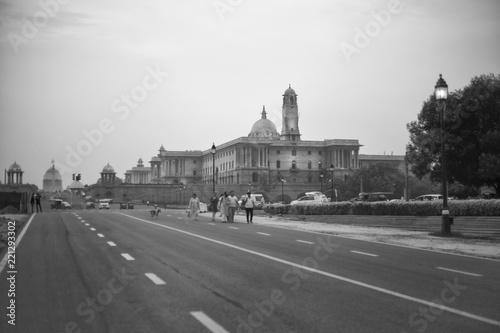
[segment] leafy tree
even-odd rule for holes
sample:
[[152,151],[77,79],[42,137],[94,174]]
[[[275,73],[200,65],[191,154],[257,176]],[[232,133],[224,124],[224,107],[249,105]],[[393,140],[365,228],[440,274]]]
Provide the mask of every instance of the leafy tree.
[[[457,181],[466,186],[477,187],[484,185],[492,186],[499,194],[500,175],[500,75],[489,74],[473,78],[469,85],[448,95],[444,117],[444,129],[443,138],[445,145],[445,155],[447,163],[447,181],[451,183]],[[410,142],[407,147],[410,162],[412,166],[412,172],[421,179],[424,175],[430,175],[430,180],[441,182],[442,173],[441,158],[441,134],[440,114],[436,98],[432,95],[423,105],[416,121],[407,124],[407,128],[410,134]]]

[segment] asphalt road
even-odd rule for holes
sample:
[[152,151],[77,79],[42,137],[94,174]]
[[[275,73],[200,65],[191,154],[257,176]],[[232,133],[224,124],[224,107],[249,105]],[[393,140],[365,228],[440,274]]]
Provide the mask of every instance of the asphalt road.
[[242,223],[243,217],[236,217],[241,222],[232,224],[212,223],[208,217],[200,216],[199,221],[190,222],[182,211],[164,211],[157,220],[152,220],[147,211],[96,211],[54,212],[36,214],[16,250],[15,299],[15,326],[8,324],[7,307],[12,297],[7,297],[10,284],[7,266],[0,274],[0,307],[2,311],[1,332],[333,332],[500,332],[500,262],[412,249],[298,231]]

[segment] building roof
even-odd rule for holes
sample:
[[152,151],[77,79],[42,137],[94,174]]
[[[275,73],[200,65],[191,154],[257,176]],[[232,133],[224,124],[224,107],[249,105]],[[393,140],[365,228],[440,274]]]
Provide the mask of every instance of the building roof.
[[261,115],[261,119],[255,122],[248,137],[263,137],[270,138],[275,137],[279,138],[280,136],[277,130],[275,124],[271,120],[267,119],[267,114],[265,110],[265,106],[264,105]]
[[285,91],[284,95],[295,95],[293,96],[297,95],[295,91],[291,88],[291,85],[289,85],[289,88]]

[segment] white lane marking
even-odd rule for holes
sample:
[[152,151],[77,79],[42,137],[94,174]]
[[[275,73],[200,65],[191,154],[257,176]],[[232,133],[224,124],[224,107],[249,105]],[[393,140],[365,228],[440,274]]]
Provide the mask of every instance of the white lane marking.
[[370,256],[377,257],[379,256],[374,254],[364,252],[356,251],[350,251],[350,252],[358,254]]
[[83,218],[79,217],[77,218],[81,220]]
[[98,233],[97,236],[102,238],[105,237],[103,234]]
[[115,246],[117,245],[113,242],[110,241],[106,243],[110,244],[108,245],[111,246]]
[[174,231],[195,237],[201,239],[248,253],[277,262],[290,266],[296,267],[301,269],[319,274],[328,277],[342,281],[362,287],[373,290],[417,303],[440,309],[452,313],[500,327],[500,321],[495,320],[484,317],[463,311],[410,296],[386,289],[337,275],[285,260],[252,250],[227,243],[203,236],[179,229],[127,215],[122,213],[116,212],[116,213],[138,221]]
[[[36,214],[37,213],[33,213],[33,214],[19,235],[15,240],[16,248],[17,249],[25,233],[29,227],[32,221]],[[6,251],[6,252],[3,258],[0,262],[0,273],[2,272],[4,268],[7,263],[9,257],[9,251]],[[11,255],[13,254],[11,253],[10,253]]]
[[133,257],[126,253],[122,253],[121,255],[127,260],[132,261],[130,260],[135,260]]
[[224,329],[224,328],[214,321],[203,312],[201,311],[194,311],[189,313],[194,317],[202,324],[211,332],[216,333],[229,333],[228,331]]
[[257,232],[257,234],[265,235],[266,236],[270,236],[270,234],[261,232]]
[[167,217],[171,217],[171,215],[167,215]]
[[215,225],[215,223],[207,223],[210,225]]
[[307,241],[301,240],[295,240],[298,242],[309,244],[314,244],[314,242]]
[[238,230],[240,228],[234,227],[229,227],[229,228]]
[[184,219],[181,217],[176,217],[179,219]]
[[94,228],[90,228],[90,230],[95,231],[97,230]]
[[84,221],[86,220],[81,220],[82,223],[86,222]]
[[462,274],[478,277],[482,277],[482,275],[474,273],[467,272],[463,271],[450,269],[449,268],[439,267],[435,267],[438,269],[449,271]]
[[161,285],[166,284],[165,281],[164,281],[157,276],[153,273],[145,273],[146,276],[150,279],[157,285]]
[[89,226],[91,225],[87,223],[84,225]]

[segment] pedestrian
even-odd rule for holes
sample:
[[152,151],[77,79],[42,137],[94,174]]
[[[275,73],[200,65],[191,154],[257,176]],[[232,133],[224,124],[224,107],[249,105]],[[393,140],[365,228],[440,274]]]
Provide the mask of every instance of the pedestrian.
[[42,212],[42,209],[40,201],[41,197],[38,193],[35,198],[36,206],[37,213],[40,209],[40,212]]
[[147,201],[147,206],[149,209],[149,201]]
[[212,221],[215,221],[215,217],[218,210],[218,205],[219,199],[216,192],[214,192],[214,194],[212,198],[211,199],[210,204],[210,208],[212,212]]
[[196,194],[194,192],[193,195],[189,202],[189,206],[190,212],[191,221],[195,220],[199,220],[197,219],[200,209],[200,201]]
[[248,223],[253,223],[253,212],[256,202],[255,198],[252,196],[250,191],[248,191],[246,197],[243,201],[242,204],[244,206],[246,213],[247,224]]
[[235,196],[233,191],[230,191],[230,195],[228,197],[228,222],[230,223],[234,223],[234,218],[237,206],[238,206],[238,198]]
[[227,223],[227,217],[228,213],[227,208],[227,196],[228,198],[227,192],[224,192],[221,196],[219,200],[219,210],[221,215],[222,221],[222,223]]
[[32,213],[34,213],[35,203],[35,193],[32,193],[31,200],[30,198],[31,209]]

